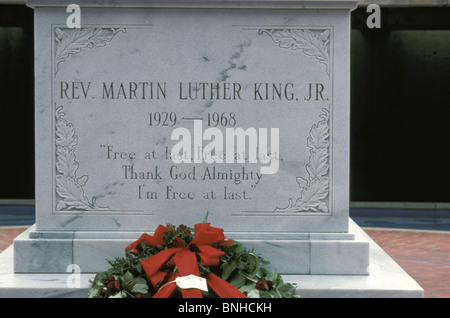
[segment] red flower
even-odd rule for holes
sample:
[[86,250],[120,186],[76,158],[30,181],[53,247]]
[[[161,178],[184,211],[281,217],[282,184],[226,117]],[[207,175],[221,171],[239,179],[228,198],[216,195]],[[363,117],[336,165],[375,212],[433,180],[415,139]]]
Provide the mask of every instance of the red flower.
[[116,279],[112,276],[111,276],[104,281],[103,282],[104,285],[106,285],[110,282],[115,280]]
[[112,281],[108,283],[107,288],[111,289],[112,292],[117,292],[121,290],[121,286],[119,281]]
[[176,237],[174,241],[170,244],[170,247],[179,248],[183,248],[185,245],[184,241],[179,237]]
[[119,281],[115,281],[114,284],[114,289],[115,291],[119,291],[121,290],[121,286]]
[[264,291],[266,290],[267,282],[265,278],[260,278],[256,284],[256,286],[255,286],[257,290]]
[[191,234],[191,232],[189,228],[185,225],[181,224],[180,226],[179,224],[179,229],[183,231],[183,235],[184,234],[188,236],[192,235]]

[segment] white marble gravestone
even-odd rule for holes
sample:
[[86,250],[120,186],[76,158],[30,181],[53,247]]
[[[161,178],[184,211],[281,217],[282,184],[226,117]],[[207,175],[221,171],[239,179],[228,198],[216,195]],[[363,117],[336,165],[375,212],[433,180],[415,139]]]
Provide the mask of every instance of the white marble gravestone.
[[224,228],[228,236],[255,248],[280,273],[287,275],[354,275],[369,276],[371,242],[349,218],[349,99],[350,13],[357,1],[113,1],[76,1],[81,9],[81,28],[67,27],[66,1],[34,0],[27,3],[35,9],[36,143],[36,224],[14,241],[14,273],[65,273],[70,264],[76,264],[84,274],[107,269],[106,259],[123,256],[125,246],[145,232],[151,233],[161,223],[192,225],[201,222],[207,214],[211,225]]

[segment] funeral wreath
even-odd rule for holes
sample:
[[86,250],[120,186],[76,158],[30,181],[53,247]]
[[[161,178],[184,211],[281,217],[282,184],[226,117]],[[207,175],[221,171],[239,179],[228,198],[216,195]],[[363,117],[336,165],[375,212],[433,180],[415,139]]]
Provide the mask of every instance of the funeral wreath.
[[103,272],[97,273],[89,290],[88,297],[93,298],[167,298],[172,297],[195,298],[294,298],[296,289],[292,284],[286,283],[278,273],[267,270],[264,266],[270,263],[253,251],[249,251],[239,242],[226,238],[223,229],[211,226],[208,222],[198,223],[192,229],[184,225],[176,226],[170,224],[158,226],[153,235],[142,234],[140,238],[125,248],[125,257],[108,260],[110,268]]

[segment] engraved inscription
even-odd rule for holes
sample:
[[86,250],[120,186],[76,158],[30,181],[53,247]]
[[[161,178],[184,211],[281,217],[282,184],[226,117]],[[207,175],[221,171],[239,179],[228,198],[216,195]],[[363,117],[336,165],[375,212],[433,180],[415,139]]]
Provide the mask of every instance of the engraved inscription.
[[[104,46],[125,29],[91,27],[79,29],[54,28],[54,98],[59,100],[54,105],[65,105],[54,108],[56,119],[54,128],[55,162],[54,191],[56,212],[78,211],[143,212],[150,215],[166,212],[166,207],[182,210],[196,209],[200,206],[223,211],[225,205],[230,211],[259,212],[271,215],[317,213],[330,213],[332,203],[330,191],[330,118],[333,92],[330,83],[330,29],[272,28],[259,29],[259,34],[267,34],[277,46],[262,35],[254,48],[248,47],[248,56],[242,56],[243,62],[253,58],[256,48],[268,47],[298,50],[313,59],[308,78],[300,77],[285,64],[278,73],[260,76],[261,66],[271,62],[266,57],[260,58],[248,70],[246,76],[230,72],[221,79],[214,78],[220,66],[208,66],[191,58],[187,60],[195,65],[193,73],[185,73],[184,65],[175,64],[171,73],[162,73],[159,63],[146,63],[145,55],[138,51],[121,51],[119,56],[127,56],[117,68],[121,77],[109,76],[115,72],[93,74],[80,69],[75,79],[65,69],[57,75],[62,63],[85,49]],[[82,164],[88,172],[78,177],[79,160],[75,154],[78,138],[72,123],[77,124],[79,136],[85,146],[78,151],[79,158],[89,158]],[[309,66],[309,58],[300,58],[289,50],[286,55],[294,65]],[[137,72],[129,67],[131,59],[137,59],[144,70]],[[96,198],[107,197],[108,204],[114,208],[98,206]],[[297,142],[306,138],[307,147],[299,146],[282,153]],[[300,166],[306,169],[307,174],[296,177]],[[272,167],[272,163],[276,163],[274,172],[266,173],[263,169]],[[106,51],[108,59],[114,59],[115,51]],[[282,134],[284,148],[279,150],[279,139]],[[131,35],[121,38],[128,44]],[[150,39],[159,35],[149,34]],[[296,182],[299,188],[291,187]],[[133,39],[140,37],[136,32]]]

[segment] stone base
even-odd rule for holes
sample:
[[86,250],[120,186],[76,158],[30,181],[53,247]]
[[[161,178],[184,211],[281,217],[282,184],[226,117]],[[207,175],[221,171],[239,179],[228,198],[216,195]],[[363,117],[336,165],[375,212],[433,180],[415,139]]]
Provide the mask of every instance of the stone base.
[[353,275],[287,275],[283,276],[285,281],[293,284],[297,284],[297,293],[303,298],[424,298],[424,289],[410,276],[381,248],[359,227],[360,234],[366,237],[370,244],[370,264],[368,270],[369,276]]
[[[335,298],[352,297],[361,297],[365,298],[376,297],[380,298],[393,297],[397,298],[402,297],[423,297],[423,289],[404,271],[372,240],[356,225],[352,224],[355,236],[365,240],[368,245],[370,264],[366,267],[367,275],[321,275],[315,274],[301,275],[287,274],[283,275],[285,281],[296,284],[297,288],[297,294],[304,298],[316,297],[320,298],[331,297]],[[42,273],[14,273],[14,250],[12,245],[0,255],[0,297],[86,297],[90,285],[89,280],[93,278],[95,274],[62,273],[58,274]],[[106,264],[101,270],[108,269]]]
[[[358,230],[358,226],[349,218],[349,233],[316,233],[242,232],[226,233],[227,237],[240,241],[249,249],[254,248],[255,252],[271,262],[269,269],[274,270],[281,274],[331,275],[367,275],[369,264],[369,242]],[[74,264],[84,273],[94,273],[105,270],[108,266],[107,259],[112,260],[117,257],[124,257],[125,247],[137,239],[143,232],[70,231],[36,231],[33,225],[14,240],[14,273],[66,273],[69,265]]]

